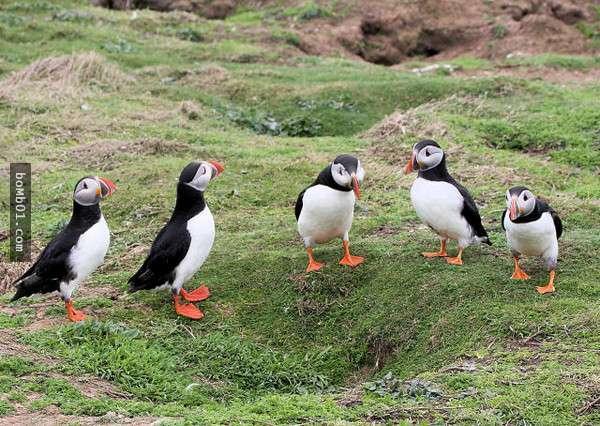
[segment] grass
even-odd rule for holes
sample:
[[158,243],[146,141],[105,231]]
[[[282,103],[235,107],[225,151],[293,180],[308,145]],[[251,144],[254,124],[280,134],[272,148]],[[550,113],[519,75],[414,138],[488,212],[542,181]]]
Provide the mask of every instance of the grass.
[[[589,405],[598,395],[598,262],[589,254],[598,251],[598,134],[600,86],[596,82],[574,85],[509,77],[463,78],[450,75],[418,75],[345,59],[302,56],[281,24],[244,10],[218,25],[202,20],[180,22],[175,15],[142,11],[132,23],[128,14],[92,8],[83,1],[65,0],[58,2],[11,2],[0,7],[0,85],[26,80],[19,93],[0,101],[0,137],[3,142],[2,159],[33,162],[33,231],[35,246],[42,247],[69,218],[72,186],[85,173],[113,178],[120,190],[102,205],[113,236],[106,262],[77,293],[76,303],[91,319],[81,324],[66,324],[60,301],[52,296],[8,304],[11,292],[1,296],[0,335],[6,344],[0,364],[0,416],[30,415],[104,416],[111,412],[137,418],[148,416],[176,424],[429,422],[501,424],[593,424],[600,421],[598,409]],[[212,183],[206,195],[218,228],[212,255],[189,285],[206,282],[214,295],[202,305],[207,317],[198,323],[175,317],[166,292],[125,294],[127,278],[138,268],[152,239],[168,217],[174,201],[174,185],[181,168],[193,158],[218,159],[226,165],[225,173]],[[399,174],[415,140],[433,135],[447,151],[451,172],[472,191],[495,246],[468,248],[463,268],[423,259],[418,252],[434,248],[437,239],[417,221],[406,191],[413,178]],[[297,195],[332,158],[344,151],[360,156],[368,173],[351,234],[353,250],[368,260],[354,271],[336,266],[342,251],[336,242],[317,247],[316,256],[328,264],[322,272],[305,276],[305,254],[296,236],[293,205]],[[505,188],[522,182],[550,201],[565,223],[555,294],[541,298],[533,288],[548,279],[539,259],[527,259],[523,266],[533,278],[528,282],[511,282],[511,261],[499,223]],[[67,63],[85,52],[94,52],[94,76],[119,75],[92,85],[87,77],[65,81],[63,73],[44,74],[43,89],[23,78],[30,64]],[[532,56],[523,67],[585,71],[595,67],[594,57]],[[467,57],[451,61],[465,69],[492,69],[503,65]],[[396,111],[403,112],[382,137],[368,130]],[[237,34],[258,25],[267,26],[266,40]],[[8,210],[8,187],[0,185],[0,208]],[[57,84],[77,88],[55,96]],[[8,241],[1,241],[0,253],[8,255]]]

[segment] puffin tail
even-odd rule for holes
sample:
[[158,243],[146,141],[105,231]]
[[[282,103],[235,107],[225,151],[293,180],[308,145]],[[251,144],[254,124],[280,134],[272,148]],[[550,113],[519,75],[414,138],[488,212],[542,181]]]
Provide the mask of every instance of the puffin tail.
[[487,235],[479,237],[478,238],[479,242],[486,244],[490,246],[492,246],[492,242],[491,241]]
[[48,293],[59,289],[59,284],[57,280],[51,280],[43,279],[34,273],[32,274],[21,278],[14,283],[16,287],[16,292],[10,301],[15,301],[23,297],[27,297],[37,293]]

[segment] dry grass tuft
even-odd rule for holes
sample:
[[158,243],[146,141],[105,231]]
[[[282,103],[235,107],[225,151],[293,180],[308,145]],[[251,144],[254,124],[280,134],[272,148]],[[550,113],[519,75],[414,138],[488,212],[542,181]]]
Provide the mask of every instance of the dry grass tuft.
[[102,56],[94,52],[44,58],[34,62],[22,70],[14,72],[0,82],[0,98],[5,98],[11,100],[17,97],[27,99],[46,98],[61,99],[67,97],[80,96],[86,93],[86,90],[95,85],[115,89],[132,79],[126,75],[115,65],[110,63]]
[[397,111],[385,117],[379,122],[365,132],[362,136],[373,141],[386,141],[408,135],[425,135],[429,138],[439,138],[447,135],[448,131],[445,124],[435,119],[434,114],[444,105],[451,101],[455,96],[440,101],[430,102],[405,111]]
[[164,155],[188,151],[192,148],[189,145],[184,143],[172,141],[167,141],[159,139],[144,139],[133,142],[121,141],[100,141],[92,143],[79,145],[69,151],[68,159],[75,160],[81,165],[101,170],[110,170],[124,159],[130,158],[133,156],[137,157],[141,155]]

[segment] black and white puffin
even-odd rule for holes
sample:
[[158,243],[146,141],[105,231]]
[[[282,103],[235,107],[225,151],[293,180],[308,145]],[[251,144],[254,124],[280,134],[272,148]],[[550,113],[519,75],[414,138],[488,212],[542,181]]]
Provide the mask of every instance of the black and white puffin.
[[213,217],[204,199],[204,193],[211,180],[224,171],[223,166],[215,161],[190,162],[180,174],[177,190],[176,203],[171,218],[156,236],[149,253],[140,269],[128,280],[130,292],[160,288],[164,286],[170,286],[176,314],[193,319],[201,319],[204,315],[202,311],[191,303],[182,302],[181,298],[188,302],[196,302],[204,300],[210,296],[209,290],[204,284],[190,293],[181,287],[199,270],[211,251],[215,235],[215,227]]
[[530,278],[521,268],[519,264],[520,255],[535,256],[541,256],[544,260],[550,275],[548,285],[536,288],[540,294],[555,292],[554,282],[558,256],[558,240],[562,234],[562,223],[557,213],[544,201],[537,198],[527,187],[517,186],[506,191],[506,201],[507,207],[502,214],[502,226],[506,233],[507,240],[514,259],[514,270],[511,279],[526,280]]
[[15,300],[38,293],[46,293],[58,291],[64,301],[68,319],[72,321],[81,321],[85,319],[85,313],[76,310],[73,306],[72,294],[85,279],[102,264],[110,243],[110,234],[108,226],[101,212],[99,202],[113,193],[116,189],[115,184],[107,178],[87,176],[81,179],[76,185],[73,195],[73,211],[70,221],[51,241],[44,249],[33,265],[18,279],[12,284],[16,286],[16,293],[11,300]]
[[360,184],[364,178],[364,171],[358,159],[349,155],[340,155],[323,170],[319,174],[316,180],[299,194],[295,207],[295,214],[297,221],[298,231],[304,242],[309,260],[306,272],[317,271],[325,264],[316,261],[313,256],[313,245],[323,243],[337,237],[342,238],[344,255],[339,264],[355,267],[363,263],[364,257],[350,255],[349,247],[349,232],[353,219],[355,200],[360,197]]
[[[412,204],[419,218],[441,237],[441,249],[437,252],[425,252],[421,254],[426,257],[445,257],[448,263],[454,265],[462,265],[462,251],[471,244],[481,242],[491,245],[488,235],[482,224],[480,215],[477,207],[469,192],[452,177],[447,171],[445,154],[438,144],[432,140],[422,140],[414,145],[411,158],[405,168],[406,175],[418,169],[418,175],[411,187],[411,198]],[[448,239],[458,240],[458,253],[456,257],[448,257],[446,250],[446,244]]]

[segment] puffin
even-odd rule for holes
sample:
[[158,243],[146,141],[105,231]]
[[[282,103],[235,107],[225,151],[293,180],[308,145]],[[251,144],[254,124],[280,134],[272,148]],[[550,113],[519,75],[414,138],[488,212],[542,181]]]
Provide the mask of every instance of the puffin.
[[194,161],[185,166],[179,177],[175,207],[169,220],[156,236],[149,253],[139,270],[128,280],[129,292],[170,287],[175,311],[178,315],[197,320],[204,317],[204,313],[191,302],[198,302],[207,299],[210,295],[210,291],[204,284],[192,291],[187,291],[182,287],[201,267],[211,251],[215,236],[215,228],[213,216],[205,201],[204,193],[212,179],[216,177],[224,171],[224,167],[216,161]]
[[352,267],[356,267],[364,262],[364,257],[350,255],[349,246],[349,233],[353,219],[355,201],[360,197],[360,185],[363,181],[365,172],[359,160],[353,156],[345,154],[338,156],[320,172],[315,181],[300,193],[295,204],[295,213],[298,231],[303,240],[308,256],[308,265],[305,272],[319,271],[325,264],[315,260],[313,254],[313,247],[318,244],[327,242],[336,237],[342,238],[343,251],[344,255],[338,264]]
[[515,186],[506,191],[506,202],[507,208],[503,211],[501,221],[514,261],[514,269],[511,279],[526,280],[530,278],[520,267],[519,260],[521,255],[542,257],[549,272],[549,281],[545,286],[537,287],[538,293],[543,294],[555,292],[554,282],[558,256],[558,240],[561,236],[563,231],[562,222],[557,213],[544,201],[538,198],[527,188],[523,186]]
[[[462,254],[464,249],[472,244],[484,243],[491,245],[487,232],[483,226],[477,206],[468,191],[449,174],[446,165],[446,155],[438,143],[432,140],[421,140],[413,146],[412,155],[404,170],[405,174],[411,173],[417,169],[418,175],[411,187],[410,193],[412,205],[420,219],[434,231],[441,238],[441,246],[438,252],[422,252],[425,258],[445,257],[448,264],[455,265],[463,265]],[[446,250],[447,239],[458,240],[458,252],[456,257],[449,257]]]
[[102,264],[110,243],[110,234],[108,226],[100,208],[100,201],[115,192],[116,186],[112,181],[104,177],[86,176],[78,181],[73,192],[73,206],[71,220],[50,242],[43,250],[32,266],[12,284],[17,287],[12,301],[35,294],[47,293],[58,291],[65,305],[67,317],[70,321],[77,322],[85,319],[85,313],[74,309],[72,294],[84,280]]

